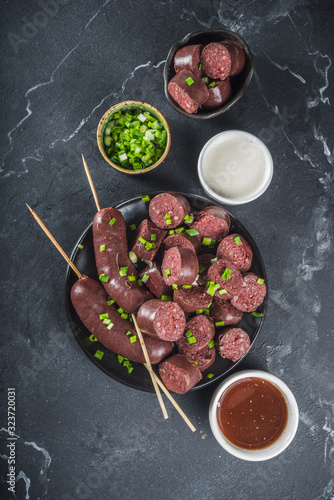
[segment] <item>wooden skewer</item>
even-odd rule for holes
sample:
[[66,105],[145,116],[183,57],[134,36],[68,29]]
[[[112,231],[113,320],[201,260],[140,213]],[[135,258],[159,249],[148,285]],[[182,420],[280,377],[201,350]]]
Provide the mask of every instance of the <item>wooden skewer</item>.
[[31,213],[39,225],[61,254],[72,269],[75,272],[80,280],[83,276],[81,273],[70,259],[68,256],[49,231],[38,216],[37,215],[31,208],[28,204],[26,204]]
[[87,164],[83,155],[82,154],[82,158],[86,174],[92,191],[96,206],[98,211],[102,210],[101,209],[97,195],[93,181]]
[[165,419],[169,418],[168,417],[167,411],[164,404],[157,382],[156,377],[151,365],[150,361],[145,344],[142,334],[142,333],[138,325],[135,315],[132,312],[132,317],[139,339],[143,352],[146,361],[145,366],[149,372],[156,393],[163,413]]
[[[165,419],[169,418],[168,417],[167,411],[164,404],[159,388],[155,379],[153,375],[154,373],[151,365],[142,334],[139,328],[134,314],[132,314],[133,321],[139,338],[141,347],[146,361],[146,367],[150,374],[155,391]],[[85,160],[83,154],[82,156],[83,162],[86,174],[92,191],[97,209],[99,211],[101,210],[100,205],[95,188],[88,166]]]
[[[159,378],[153,370],[153,374],[157,383],[178,412],[193,432],[197,431],[196,430],[196,429],[185,414],[181,408]],[[146,366],[145,362],[144,365]]]

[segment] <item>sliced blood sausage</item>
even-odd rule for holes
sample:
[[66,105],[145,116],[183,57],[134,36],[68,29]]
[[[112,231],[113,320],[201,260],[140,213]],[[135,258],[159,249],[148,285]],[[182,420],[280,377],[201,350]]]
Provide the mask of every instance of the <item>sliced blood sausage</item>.
[[207,88],[200,78],[190,71],[185,69],[178,72],[168,83],[168,90],[171,96],[179,105],[182,109],[189,113],[196,113],[203,103],[208,99],[209,93]]
[[215,86],[211,84],[207,86],[209,94],[208,98],[202,106],[203,110],[214,110],[220,107],[231,98],[232,94],[232,90],[229,78],[225,79],[227,80],[219,81],[215,82]]
[[130,250],[133,251],[140,260],[145,260],[152,261],[158,251],[163,240],[167,234],[167,232],[155,226],[153,223],[146,219],[144,219],[139,225],[135,233],[132,241]]
[[173,300],[182,307],[183,310],[187,313],[193,313],[199,310],[203,310],[210,306],[212,301],[212,297],[206,293],[206,288],[199,286],[193,286],[190,289],[186,288],[180,287],[174,290]]
[[[134,362],[144,363],[145,359],[139,341],[131,342],[130,337],[136,336],[136,331],[133,324],[127,320],[122,318],[113,305],[108,304],[108,296],[101,284],[86,276],[75,282],[71,290],[71,300],[74,308],[80,319],[89,332],[95,336],[103,345],[111,351],[117,354],[125,357]],[[145,335],[145,343],[151,363],[155,364],[159,363],[170,354],[173,348],[173,343],[159,340]],[[107,314],[111,323],[106,324],[100,317],[101,314]],[[131,335],[126,334],[130,331]]]
[[201,372],[196,364],[186,358],[186,357],[179,354],[175,354],[162,362],[159,366],[159,373],[162,381],[168,390],[180,394],[184,394],[196,385],[202,378]]
[[210,317],[201,314],[195,316],[188,321],[186,325],[186,329],[185,333],[177,343],[178,348],[180,353],[183,354],[188,351],[196,352],[200,350],[209,344],[214,337],[215,333],[215,329],[213,321]]
[[200,56],[204,45],[198,45],[191,45],[185,46],[179,49],[176,53],[174,57],[174,69],[176,73],[184,69],[190,70],[192,72],[200,79],[203,74],[200,63]]
[[161,246],[162,253],[169,249],[176,246],[180,248],[187,248],[192,250],[196,253],[198,253],[200,249],[201,245],[201,241],[198,235],[190,236],[186,231],[181,232],[183,233],[178,233],[167,236],[164,240]]
[[217,259],[215,255],[210,253],[203,253],[205,254],[201,254],[198,256],[199,268],[199,275],[197,281],[199,286],[206,286],[208,279],[207,273],[209,268]]
[[228,328],[222,333],[218,335],[218,352],[223,358],[227,358],[235,362],[241,358],[249,351],[250,345],[250,337],[245,331],[240,328]]
[[225,259],[230,261],[236,268],[242,272],[248,271],[251,266],[253,254],[252,250],[250,246],[246,240],[240,235],[234,233],[225,237],[220,243],[217,250],[217,257],[220,259]]
[[233,297],[238,293],[242,286],[243,282],[243,278],[241,273],[236,268],[233,264],[228,261],[224,259],[220,259],[211,266],[208,271],[208,277],[210,282],[211,280],[215,284],[219,284],[220,288],[216,290],[214,295],[222,299],[227,300]]
[[143,332],[156,338],[166,341],[177,341],[183,335],[186,323],[185,313],[179,305],[171,301],[164,301],[157,299],[153,299],[144,303],[139,309],[137,315],[137,319],[138,325]]
[[203,72],[211,78],[216,79],[224,80],[230,75],[231,69],[231,55],[229,49],[220,43],[218,42],[211,42],[204,47],[201,54],[201,61]]
[[195,214],[194,219],[190,227],[195,229],[198,231],[202,241],[204,237],[209,238],[216,241],[219,241],[227,235],[229,231],[230,225],[230,217],[228,213],[221,207],[217,206],[208,206],[203,209]]
[[240,311],[233,306],[228,300],[224,300],[220,298],[215,296],[212,306],[210,308],[210,316],[217,322],[223,321],[225,326],[228,325],[236,325],[241,319],[243,315],[242,311]]
[[176,227],[182,223],[185,217],[190,211],[190,205],[186,198],[178,193],[169,192],[167,193],[162,193],[157,195],[150,201],[149,208],[149,215],[153,223],[160,228],[165,229],[171,229]]
[[162,277],[160,264],[156,262],[152,262],[152,266],[146,266],[141,272],[140,270],[139,276],[141,279],[146,275],[148,276],[147,281],[145,278],[145,284],[154,296],[160,299],[162,295],[173,296],[173,291],[172,287],[167,285]]
[[243,278],[242,282],[242,286],[240,289],[231,300],[231,304],[236,308],[244,312],[252,312],[256,310],[258,306],[262,303],[266,294],[266,285],[256,274],[252,273],[246,273]]
[[200,350],[195,352],[191,351],[186,351],[184,354],[185,357],[196,364],[200,370],[202,372],[211,366],[215,360],[216,356],[216,351],[215,346],[211,347],[206,346]]
[[197,256],[192,250],[183,248],[173,247],[166,251],[163,258],[161,269],[164,281],[168,285],[174,284],[179,285],[192,284],[195,280],[198,274],[199,266]]
[[138,275],[136,270],[129,258],[125,221],[120,211],[113,208],[106,208],[97,212],[94,218],[93,225],[93,231],[94,249],[97,269],[98,273],[107,292],[117,303],[122,309],[128,313],[136,312],[142,303],[152,298],[147,289],[143,286],[141,287],[137,282]]
[[228,49],[231,61],[231,65],[230,72],[229,76],[234,76],[241,73],[245,66],[246,60],[245,54],[243,49],[241,45],[234,41],[230,40],[226,40],[219,42]]

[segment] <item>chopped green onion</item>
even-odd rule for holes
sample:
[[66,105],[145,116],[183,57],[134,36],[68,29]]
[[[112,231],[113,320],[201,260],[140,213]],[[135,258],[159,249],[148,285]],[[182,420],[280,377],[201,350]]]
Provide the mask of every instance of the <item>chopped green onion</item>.
[[112,299],[107,302],[108,305],[112,305],[115,301]]
[[176,232],[175,231],[174,229],[170,230],[169,229],[169,234],[172,235]]
[[139,242],[145,245],[147,241],[142,237],[139,237],[138,240]]
[[187,84],[187,85],[191,86],[194,82],[194,80],[190,77],[189,77],[185,79],[185,81]]
[[128,281],[132,282],[136,281],[136,278],[133,274],[128,276]]
[[136,335],[130,337],[130,342],[133,343],[137,341],[137,339]]
[[121,318],[126,319],[128,318],[128,313],[123,312],[121,315]]
[[130,229],[134,231],[135,229],[136,231],[136,223],[135,225],[134,223],[130,225]]
[[209,373],[207,376],[207,378],[211,379],[212,377],[213,379],[214,375],[213,373]]
[[171,218],[170,214],[166,213],[164,216],[164,218],[166,221]]
[[220,285],[218,284],[210,284],[209,288],[206,291],[207,294],[211,296],[213,296],[215,293],[220,287]]
[[264,283],[264,279],[258,278],[257,281],[258,284],[263,284]]
[[216,85],[216,82],[214,81],[210,83],[209,86],[210,87],[212,88],[213,87]]
[[205,237],[204,237],[202,241],[202,244],[206,246],[209,246],[211,244],[212,240],[211,238]]
[[104,314],[100,314],[99,317],[101,320],[106,319],[110,318],[109,317],[109,314],[107,313],[102,313]]
[[194,364],[197,365],[198,365],[198,362],[195,360],[193,360]]
[[109,225],[112,225],[110,226],[114,225],[115,221],[116,223],[116,220],[114,217],[109,221]]
[[132,263],[135,264],[138,262],[138,258],[136,254],[134,253],[136,252],[130,251],[129,252],[129,257]]
[[212,264],[216,262],[218,259],[217,257],[214,258],[209,261],[212,263]]
[[242,243],[240,237],[241,236],[236,236],[234,239],[235,243],[239,245],[240,244]]
[[205,308],[203,312],[207,315],[211,314],[210,313],[209,308],[208,306],[207,308]]
[[121,314],[124,312],[122,308],[120,306],[117,310],[118,313]]
[[114,323],[110,322],[110,324],[108,324],[107,329],[110,330],[111,330],[111,329],[114,325]]
[[142,122],[146,121],[146,117],[141,113],[136,117]]
[[224,289],[222,289],[217,292],[221,295],[225,294],[226,292],[227,294],[227,290],[223,288]]
[[172,299],[172,297],[167,295],[162,295],[161,298],[162,301],[171,301]]
[[166,222],[167,225],[170,225],[172,223],[171,219],[167,219]]
[[264,315],[263,313],[255,311],[253,311],[252,314],[253,316],[258,317],[263,317]]
[[215,344],[213,339],[208,345],[209,349],[210,348],[214,347]]
[[122,363],[124,359],[127,359],[123,357],[124,356],[118,355],[118,359],[119,363]]
[[156,241],[156,235],[157,234],[153,233],[151,235],[151,241]]
[[148,274],[144,274],[141,280],[144,284],[145,283],[148,281],[149,277],[149,276]]
[[104,274],[102,274],[99,276],[99,280],[103,282],[108,282],[110,278]]
[[231,271],[228,267],[226,267],[222,276],[222,279],[226,281],[227,281],[232,273],[232,269]]
[[179,227],[181,228],[176,228],[175,231],[177,233],[181,233],[186,229],[183,227]]
[[151,201],[150,200],[150,198],[147,194],[146,196],[142,197],[142,201],[147,202]]
[[196,314],[202,314],[203,312],[203,310],[196,310]]
[[98,340],[93,334],[89,336],[89,340],[93,342],[97,341]]
[[83,249],[84,247],[85,246],[79,243],[77,246],[79,249]]
[[186,232],[191,236],[196,236],[200,234],[195,228],[190,228],[192,229],[187,229]]
[[128,266],[124,266],[122,267],[121,267],[119,271],[119,275],[123,277],[124,275],[125,277],[128,269]]
[[155,248],[155,244],[153,243],[151,243],[147,241],[145,244],[145,249],[149,251],[150,250],[153,248],[153,249]]
[[132,335],[132,332],[128,330],[126,333],[127,336]]
[[100,245],[100,251],[105,251],[106,247],[104,244],[102,245]]
[[209,84],[209,79],[206,75],[205,77],[202,77],[202,79],[203,83],[208,84]]
[[193,334],[189,328],[185,333],[186,338],[188,338],[193,335]]
[[197,342],[196,338],[193,336],[189,336],[188,339],[187,338],[189,344],[192,344]]
[[225,324],[225,322],[223,321],[217,321],[219,322],[215,322],[215,326],[219,327],[220,326],[224,326]]
[[201,66],[202,68],[201,63],[199,63],[198,68],[198,70],[201,70]]
[[164,274],[167,276],[168,276],[172,273],[171,272],[170,268],[169,268],[165,270]]
[[178,285],[176,284],[172,284],[172,289],[178,289]]
[[101,360],[104,354],[105,353],[99,350],[97,350],[94,355],[94,357],[95,357]]
[[142,280],[140,279],[138,279],[137,282],[139,286],[142,286]]
[[184,284],[183,287],[185,289],[191,289],[192,287],[192,285],[186,284]]
[[206,269],[206,267],[202,265],[199,265],[199,273],[202,274]]
[[190,224],[191,224],[193,220],[193,216],[192,214],[188,214],[186,215],[185,215],[184,219],[185,223]]

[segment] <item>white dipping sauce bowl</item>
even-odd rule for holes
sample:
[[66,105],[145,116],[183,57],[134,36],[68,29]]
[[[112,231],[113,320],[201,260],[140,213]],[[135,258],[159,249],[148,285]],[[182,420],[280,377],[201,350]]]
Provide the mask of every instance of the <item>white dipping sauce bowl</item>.
[[198,173],[201,184],[204,190],[210,197],[223,204],[236,205],[247,203],[254,200],[263,194],[270,184],[273,174],[273,161],[269,150],[259,138],[247,132],[236,130],[230,130],[218,134],[211,138],[204,146],[199,156],[198,163]]
[[[275,376],[264,371],[258,370],[246,370],[234,374],[225,379],[217,388],[212,397],[209,408],[209,420],[211,429],[216,440],[226,451],[238,458],[249,461],[261,461],[273,458],[285,450],[292,441],[296,433],[299,420],[299,412],[296,400],[290,389],[282,380]],[[283,432],[275,442],[262,449],[245,449],[237,446],[228,441],[220,429],[217,418],[217,413],[218,403],[223,393],[234,382],[251,377],[263,379],[275,385],[281,392],[284,396],[287,404],[288,414],[286,426]]]

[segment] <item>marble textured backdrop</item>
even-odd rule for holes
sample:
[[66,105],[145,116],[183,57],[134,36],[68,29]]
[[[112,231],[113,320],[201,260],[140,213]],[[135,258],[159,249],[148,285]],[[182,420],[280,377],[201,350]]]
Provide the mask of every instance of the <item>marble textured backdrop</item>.
[[[333,86],[333,28],[334,9],[332,1],[274,0],[181,1],[47,0],[25,2],[5,0],[1,2],[2,47],[1,72],[3,120],[1,130],[1,313],[1,399],[0,430],[1,498],[34,499],[120,499],[130,495],[143,499],[287,499],[334,499],[333,258]],[[262,332],[242,367],[262,368],[281,377],[295,393],[300,409],[300,424],[295,440],[281,456],[264,463],[245,463],[226,454],[213,439],[208,422],[207,407],[215,386],[176,398],[198,429],[193,435],[173,409],[168,407],[170,418],[164,422],[155,395],[132,390],[112,380],[92,365],[81,351],[68,327],[64,305],[65,264],[28,213],[25,202],[34,208],[67,252],[71,252],[78,238],[93,218],[94,206],[81,162],[81,152],[86,156],[102,206],[111,205],[129,196],[157,189],[171,189],[203,195],[196,171],[197,156],[206,141],[220,130],[242,129],[261,137],[273,154],[275,173],[270,187],[262,197],[247,205],[234,207],[231,211],[251,232],[264,258],[269,282],[269,309]],[[225,27],[238,33],[248,42],[255,59],[255,74],[245,97],[225,115],[206,123],[185,119],[169,106],[163,94],[162,69],[170,46],[189,32],[201,28]],[[127,99],[143,99],[158,107],[170,122],[173,146],[164,165],[147,176],[134,179],[109,170],[102,161],[95,142],[96,127],[102,114],[114,103]],[[8,455],[7,387],[16,388],[16,497],[7,490]]]

